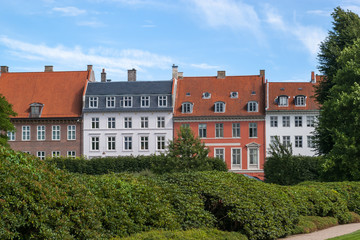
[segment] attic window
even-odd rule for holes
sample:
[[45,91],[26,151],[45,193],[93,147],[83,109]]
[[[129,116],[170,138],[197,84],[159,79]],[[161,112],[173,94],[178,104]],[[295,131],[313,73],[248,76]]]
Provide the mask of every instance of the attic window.
[[208,92],[206,92],[202,94],[202,98],[205,99],[210,99],[211,98],[211,94]]
[[187,91],[186,96],[190,96],[190,93],[188,92]]
[[220,113],[226,112],[225,111],[225,103],[223,102],[216,102],[215,105],[215,112]]
[[231,92],[230,95],[231,98],[238,98],[238,92]]
[[305,106],[306,104],[306,96],[302,95],[296,95],[294,101],[295,99],[295,106]]
[[258,103],[255,101],[252,101],[248,102],[248,112],[258,112]]
[[284,88],[280,88],[281,91],[284,91],[286,89]]
[[284,95],[280,95],[282,96],[278,96],[277,102],[278,100],[278,106],[288,106],[288,96]]
[[297,89],[301,91],[303,89],[301,87]]
[[39,118],[41,115],[42,109],[44,105],[40,103],[34,103],[30,104],[30,116],[28,117],[33,118]]
[[182,113],[192,113],[193,109],[193,104],[189,102],[185,102],[183,103],[182,104]]
[[252,91],[251,95],[256,95],[256,91]]

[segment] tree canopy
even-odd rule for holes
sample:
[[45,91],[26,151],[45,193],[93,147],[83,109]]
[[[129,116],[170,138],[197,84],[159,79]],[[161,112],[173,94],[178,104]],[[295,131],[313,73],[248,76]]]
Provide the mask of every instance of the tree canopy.
[[12,110],[12,105],[7,102],[6,98],[2,95],[0,93],[0,145],[5,145],[5,146],[9,145],[7,143],[8,138],[7,137],[7,131],[15,131],[15,127],[14,126],[11,122],[10,120],[10,116],[14,116],[18,115]]

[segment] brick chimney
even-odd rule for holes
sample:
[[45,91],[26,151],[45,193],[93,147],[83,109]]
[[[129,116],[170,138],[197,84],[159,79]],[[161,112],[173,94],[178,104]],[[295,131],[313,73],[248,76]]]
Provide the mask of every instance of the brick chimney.
[[91,65],[87,65],[87,71],[91,71],[93,66]]
[[53,72],[53,66],[49,65],[47,65],[46,67],[45,65],[45,69],[44,72]]
[[183,79],[183,72],[178,72],[178,79]]
[[7,66],[1,66],[1,73],[8,73],[9,71],[9,67]]
[[174,64],[173,63],[172,70],[172,78],[175,79],[173,78],[177,79],[178,77],[178,66],[177,66]]
[[312,71],[311,74],[311,83],[316,83],[316,80],[314,71]]
[[101,74],[101,82],[106,82],[106,73],[104,68],[103,67]]
[[128,81],[132,81],[130,82],[134,81],[135,83],[136,79],[136,70],[133,68],[134,69],[128,70]]
[[260,77],[265,77],[265,70],[260,70]]
[[225,75],[226,75],[225,71],[217,71],[217,79],[225,79]]

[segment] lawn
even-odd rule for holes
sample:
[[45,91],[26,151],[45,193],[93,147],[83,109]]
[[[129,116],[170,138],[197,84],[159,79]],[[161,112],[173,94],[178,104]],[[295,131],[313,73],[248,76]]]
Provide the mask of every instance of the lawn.
[[327,240],[356,240],[360,239],[360,230],[357,231],[352,233],[337,237],[329,239]]

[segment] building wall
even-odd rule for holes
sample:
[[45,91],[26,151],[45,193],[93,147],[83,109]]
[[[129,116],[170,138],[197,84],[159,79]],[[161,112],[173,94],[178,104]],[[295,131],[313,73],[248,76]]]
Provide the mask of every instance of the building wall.
[[[168,141],[173,139],[173,127],[172,112],[132,112],[125,113],[114,112],[112,113],[84,113],[84,140],[83,144],[84,148],[84,155],[89,158],[96,157],[128,155],[150,155],[165,151],[163,150],[156,150],[157,140],[157,136],[165,136],[165,142],[167,147]],[[149,150],[140,150],[140,136],[149,136]],[[115,150],[107,150],[107,137],[114,136],[116,139],[116,143]],[[124,149],[124,136],[132,136],[132,150],[130,151]],[[91,137],[99,137],[99,150],[91,150]],[[124,129],[124,117],[132,117],[132,129]],[[157,117],[165,117],[165,128],[157,128]],[[116,126],[112,130],[107,127],[109,117],[115,117]],[[149,124],[149,128],[141,128],[141,117],[148,117]],[[99,129],[92,129],[92,120],[93,116],[99,118]]]

